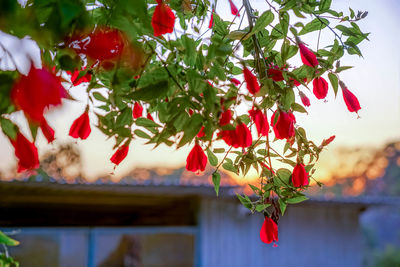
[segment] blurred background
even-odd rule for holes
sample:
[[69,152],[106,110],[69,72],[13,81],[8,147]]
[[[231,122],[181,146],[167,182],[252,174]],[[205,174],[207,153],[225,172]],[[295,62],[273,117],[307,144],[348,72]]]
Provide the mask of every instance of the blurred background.
[[[370,42],[363,43],[360,48],[364,57],[345,56],[340,65],[356,66],[340,75],[346,84],[358,98],[361,105],[360,118],[347,110],[340,91],[335,99],[331,87],[326,102],[317,100],[310,92],[306,92],[311,100],[307,115],[297,116],[297,124],[307,129],[308,138],[319,142],[335,134],[335,141],[323,152],[314,177],[325,184],[321,188],[314,184],[309,193],[310,201],[290,208],[280,222],[278,248],[261,243],[258,232],[262,224],[262,217],[248,214],[235,198],[235,192],[251,192],[246,184],[257,182],[257,174],[251,173],[245,177],[222,176],[222,195],[217,199],[211,186],[211,167],[199,176],[184,171],[185,161],[190,148],[176,149],[160,145],[155,151],[140,140],[131,142],[129,156],[115,169],[109,159],[113,153],[114,141],[108,140],[93,126],[91,136],[86,141],[76,141],[67,135],[73,121],[85,110],[85,85],[70,88],[69,92],[77,101],[66,100],[62,107],[47,113],[48,122],[56,131],[56,141],[49,146],[43,136],[39,136],[38,148],[44,173],[29,176],[16,173],[16,162],[13,149],[6,137],[0,132],[0,225],[5,232],[19,231],[12,237],[21,241],[21,245],[9,251],[24,266],[243,266],[263,266],[273,264],[277,266],[321,266],[400,266],[400,52],[398,48],[400,41],[400,3],[396,0],[334,0],[333,8],[345,11],[350,7],[355,10],[368,11],[368,17],[359,23],[362,30],[369,33]],[[232,20],[228,1],[219,1],[216,11],[225,20]],[[263,0],[251,0],[253,7],[261,11],[267,8]],[[333,38],[328,31],[321,37],[322,43]],[[14,120],[24,126],[21,114],[15,114]],[[92,125],[96,124],[96,116],[91,114]],[[310,48],[316,48],[311,35]],[[233,0],[238,7],[240,0]]]

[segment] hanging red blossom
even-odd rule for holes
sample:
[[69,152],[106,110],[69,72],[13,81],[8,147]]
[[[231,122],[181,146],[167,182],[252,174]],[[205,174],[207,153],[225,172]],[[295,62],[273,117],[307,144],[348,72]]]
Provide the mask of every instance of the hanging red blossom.
[[170,7],[161,0],[157,0],[158,5],[156,7],[153,14],[152,21],[152,25],[154,32],[154,36],[160,36],[167,33],[172,33],[174,29],[175,17],[175,16]]
[[321,77],[318,77],[313,80],[313,92],[317,99],[323,99],[327,96],[328,90],[328,84],[325,79]]
[[275,118],[277,111],[275,111],[271,119],[271,125],[273,128],[275,135],[277,139],[289,139],[295,135],[295,129],[294,124],[296,121],[294,116],[292,112],[287,112],[280,110],[279,113],[278,118],[275,124],[274,125]]
[[214,24],[213,19],[214,21],[214,14],[215,10],[214,9],[211,11],[211,15],[208,28],[211,29],[212,28]]
[[19,173],[28,170],[33,170],[38,168],[39,167],[39,163],[38,152],[36,147],[34,143],[29,141],[26,137],[19,132],[18,132],[16,137],[14,140],[10,138],[10,141],[13,146],[15,150],[15,155],[18,159],[18,166],[17,170]]
[[94,60],[104,61],[109,60],[113,60],[118,59],[121,55],[123,51],[125,44],[125,39],[123,35],[119,30],[106,27],[102,26],[97,28],[91,33],[86,36],[81,36],[71,43],[70,46],[78,53],[83,54]]
[[315,67],[319,64],[317,59],[314,53],[309,49],[302,43],[299,43],[298,46],[300,51],[301,59],[303,63],[304,64],[311,67]]
[[126,157],[128,153],[129,149],[129,144],[127,144],[125,143],[124,145],[120,146],[112,156],[110,159],[110,161],[116,165],[119,165]]
[[269,244],[273,242],[277,242],[278,240],[278,227],[274,220],[268,217],[265,217],[264,222],[261,228],[260,233],[260,238],[263,243],[265,243]]
[[267,73],[269,77],[273,80],[277,82],[282,81],[284,80],[283,73],[282,75],[282,70],[280,69],[275,68],[271,68],[267,70]]
[[66,98],[68,95],[61,83],[61,78],[57,76],[43,67],[42,69],[36,69],[33,64],[27,76],[21,76],[19,80],[14,85],[11,91],[11,100],[18,109],[23,110],[28,119],[39,124],[41,123],[44,118],[43,115],[46,109],[47,109],[51,106],[57,106],[62,104],[62,98]]
[[231,78],[230,80],[235,86],[239,86],[241,83],[238,79],[234,78]]
[[198,138],[204,137],[205,135],[204,128],[206,127],[202,126],[198,134],[197,135]]
[[228,110],[223,111],[221,114],[219,122],[220,126],[223,126],[229,124],[232,118],[232,111],[228,109]]
[[[356,96],[349,90],[348,90],[346,86],[341,82],[340,82],[342,90],[343,96],[343,98],[347,107],[350,112],[355,112],[357,113],[361,108],[358,100]],[[341,85],[343,84],[343,86]]]
[[232,15],[239,16],[240,16],[239,12],[237,8],[234,4],[232,0],[229,0],[230,7]]
[[197,173],[197,174],[204,171],[207,163],[207,157],[204,152],[200,145],[196,143],[192,150],[190,152],[186,160],[186,170]]
[[300,90],[299,94],[302,102],[304,106],[308,107],[309,105],[310,107],[310,101],[308,97],[301,91]]
[[298,163],[296,163],[298,164],[294,167],[292,175],[292,182],[294,187],[300,187],[305,186],[309,184],[308,173],[306,172],[304,164]]
[[269,131],[269,126],[267,116],[260,110],[253,107],[253,109],[249,110],[249,114],[252,120],[255,124],[257,129],[258,135],[259,136],[267,136]]
[[246,85],[249,92],[254,95],[255,94],[259,92],[260,88],[260,86],[257,80],[257,77],[254,75],[252,73],[248,68],[244,67],[243,71],[245,82],[246,80]]
[[252,142],[252,138],[251,133],[246,124],[242,123],[238,123],[237,127],[236,125],[235,136],[235,141],[233,144],[233,145],[235,148],[240,147],[245,148],[251,146]]
[[143,108],[140,104],[139,102],[135,102],[132,114],[133,114],[133,118],[136,119],[143,116]]
[[87,111],[85,111],[82,115],[75,120],[71,126],[69,133],[70,136],[76,138],[80,138],[83,140],[87,138],[90,135],[91,131],[89,116]]
[[71,81],[74,86],[77,86],[81,84],[82,83],[90,82],[91,80],[92,75],[88,72],[84,75],[79,78],[80,71],[76,70],[72,73],[71,71],[66,71],[67,74],[71,75]]
[[43,119],[43,120],[40,125],[40,127],[42,131],[43,135],[44,135],[48,142],[49,143],[53,142],[55,138],[54,136],[55,132],[54,131],[48,124],[46,120],[47,119]]

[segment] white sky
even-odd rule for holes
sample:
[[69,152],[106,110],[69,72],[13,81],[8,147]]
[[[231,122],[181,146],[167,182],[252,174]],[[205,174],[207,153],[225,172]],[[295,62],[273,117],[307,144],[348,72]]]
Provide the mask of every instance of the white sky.
[[[361,119],[346,109],[340,90],[335,101],[331,86],[326,103],[317,100],[309,91],[303,90],[311,100],[311,105],[308,109],[309,115],[301,116],[297,114],[297,123],[308,131],[308,137],[317,143],[332,135],[336,135],[336,139],[322,157],[320,164],[319,177],[323,178],[328,174],[330,166],[334,165],[335,159],[332,152],[339,146],[380,146],[387,142],[400,139],[400,51],[399,47],[400,39],[400,2],[396,0],[385,0],[381,1],[371,0],[334,0],[334,7],[347,12],[349,5],[355,10],[369,11],[368,17],[359,24],[363,32],[371,32],[369,37],[370,41],[362,44],[361,49],[365,58],[359,58],[355,56],[346,56],[341,60],[341,65],[351,65],[356,67],[344,72],[340,77],[344,80],[349,89],[358,97],[362,108],[359,112]],[[119,177],[131,169],[138,166],[147,167],[157,166],[180,167],[184,166],[186,157],[191,148],[187,147],[178,151],[162,146],[153,151],[151,147],[143,145],[144,141],[139,139],[131,144],[129,154],[116,170],[115,177]],[[114,142],[109,140],[92,125],[92,133],[86,141],[77,141],[82,152],[84,173],[89,178],[110,173],[114,167],[109,160],[113,153],[112,149]],[[75,103],[66,100],[62,108],[48,113],[47,117],[50,123],[56,131],[56,138],[58,142],[76,141],[68,136],[69,128],[73,121],[83,112],[86,101]],[[5,172],[15,165],[16,161],[12,147],[1,132],[0,137],[0,171]],[[229,9],[228,1],[218,0],[217,13],[226,19],[232,19]],[[47,144],[41,135],[39,141],[39,154],[53,147]],[[71,95],[81,99],[86,89],[79,87],[71,89]],[[267,8],[262,0],[251,0],[253,7],[262,11]],[[334,36],[327,30],[322,37],[322,41],[329,40]],[[16,114],[14,118],[21,123],[21,114]],[[234,0],[239,8],[240,1]],[[310,48],[316,48],[310,43]]]

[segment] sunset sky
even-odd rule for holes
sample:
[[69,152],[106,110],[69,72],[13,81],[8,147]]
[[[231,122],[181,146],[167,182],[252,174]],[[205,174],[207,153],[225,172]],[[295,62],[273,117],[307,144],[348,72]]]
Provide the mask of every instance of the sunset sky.
[[[396,0],[354,0],[350,1],[334,0],[333,8],[348,12],[349,5],[355,10],[369,11],[368,17],[359,24],[363,32],[370,32],[369,38],[370,42],[362,43],[361,48],[364,58],[346,55],[341,61],[341,65],[356,66],[340,75],[348,87],[358,98],[362,108],[359,113],[361,118],[357,120],[357,114],[348,112],[345,105],[340,90],[336,99],[330,86],[326,103],[318,100],[310,92],[303,90],[311,100],[311,105],[308,109],[309,115],[296,115],[297,123],[308,131],[308,137],[318,143],[332,135],[336,135],[336,139],[323,154],[317,174],[321,180],[329,176],[330,169],[335,163],[334,150],[341,146],[351,147],[362,146],[369,146],[378,147],[388,142],[400,139],[400,18],[400,2]],[[129,155],[120,165],[115,172],[115,177],[119,177],[134,167],[152,167],[156,166],[179,167],[184,166],[186,157],[191,147],[186,147],[178,151],[172,148],[162,146],[153,151],[151,147],[143,145],[144,141],[139,139],[131,143]],[[82,153],[84,170],[84,174],[90,179],[112,172],[113,166],[109,159],[112,154],[113,140],[109,140],[93,126],[92,133],[86,141],[77,141]],[[69,126],[83,112],[86,101],[77,102],[65,101],[62,108],[48,113],[47,117],[51,126],[55,129],[57,142],[77,142],[68,136]],[[0,172],[6,172],[16,164],[13,148],[1,132],[0,137]],[[227,0],[218,0],[217,13],[228,21],[232,18]],[[85,87],[76,87],[69,91],[75,97],[81,99],[85,92]],[[263,0],[251,0],[253,7],[261,11],[268,8]],[[53,147],[45,143],[44,139],[40,134],[39,141],[39,154]],[[333,36],[329,31],[325,31],[322,37],[322,43],[332,40]],[[21,114],[16,114],[13,118],[22,124]],[[316,44],[309,42],[310,48],[315,49]],[[233,0],[238,7],[241,1]]]

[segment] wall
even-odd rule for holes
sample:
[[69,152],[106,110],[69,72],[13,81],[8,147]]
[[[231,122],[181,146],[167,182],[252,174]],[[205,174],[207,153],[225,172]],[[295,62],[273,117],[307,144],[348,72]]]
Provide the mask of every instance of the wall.
[[259,233],[263,220],[261,215],[249,215],[237,202],[207,199],[203,200],[199,218],[200,236],[199,245],[201,249],[197,266],[212,267],[225,266],[236,267],[249,266],[253,267],[264,266],[305,266],[342,267],[349,266],[353,267],[360,266],[362,258],[361,243],[361,235],[358,220],[360,208],[356,206],[324,204],[291,206],[279,223],[279,238],[278,247],[262,243],[259,238]]

